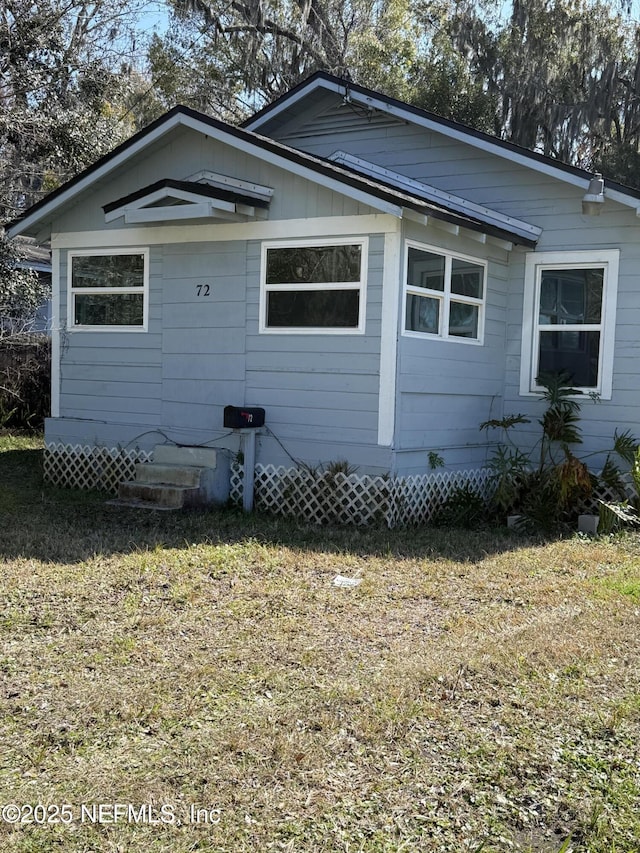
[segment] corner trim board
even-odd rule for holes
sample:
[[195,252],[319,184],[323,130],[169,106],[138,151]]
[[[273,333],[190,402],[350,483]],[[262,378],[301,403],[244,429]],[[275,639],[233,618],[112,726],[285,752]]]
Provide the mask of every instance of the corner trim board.
[[382,316],[380,350],[380,367],[378,417],[378,445],[392,447],[395,435],[395,414],[397,358],[400,294],[401,231],[399,223],[396,231],[385,233],[382,303]]
[[52,303],[51,379],[51,414],[52,418],[58,418],[60,414],[61,368],[61,336],[62,332],[60,320],[60,268],[61,254],[60,249],[54,248],[52,252]]

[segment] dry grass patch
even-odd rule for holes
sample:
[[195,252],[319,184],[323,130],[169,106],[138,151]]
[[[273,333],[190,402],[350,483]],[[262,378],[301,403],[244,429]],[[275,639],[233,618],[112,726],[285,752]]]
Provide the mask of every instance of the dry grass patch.
[[[3,851],[103,851],[374,851],[555,851],[634,851],[640,838],[638,744],[640,712],[638,538],[536,542],[500,531],[381,531],[314,528],[225,512],[161,516],[110,509],[96,497],[44,488],[38,480],[38,449],[13,442],[0,454],[2,579],[0,585],[0,804],[71,804],[74,820],[54,825],[0,823]],[[80,805],[131,803],[139,812],[116,821],[107,806],[102,824],[80,817]],[[357,589],[339,589],[331,581],[336,574],[363,578]],[[190,821],[190,805],[202,810],[200,824]]]

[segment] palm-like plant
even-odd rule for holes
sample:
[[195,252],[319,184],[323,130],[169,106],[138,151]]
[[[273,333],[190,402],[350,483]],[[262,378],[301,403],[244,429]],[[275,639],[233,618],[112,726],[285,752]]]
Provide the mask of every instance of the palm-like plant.
[[635,464],[634,475],[637,479],[637,488],[640,495],[640,459],[637,441],[629,431],[614,434],[613,446],[607,457],[601,473],[598,477],[590,471],[584,457],[579,459],[573,449],[582,443],[580,421],[582,392],[571,386],[569,375],[561,373],[540,375],[536,381],[543,389],[542,398],[547,407],[538,422],[542,429],[542,434],[536,445],[527,452],[521,451],[509,432],[519,424],[530,423],[529,419],[520,414],[485,422],[480,429],[498,428],[503,430],[503,438],[489,463],[495,474],[494,507],[497,513],[519,512],[524,516],[526,525],[534,529],[550,531],[577,513],[579,508],[592,494],[595,485],[603,482],[624,496],[624,484],[616,456],[629,465]]

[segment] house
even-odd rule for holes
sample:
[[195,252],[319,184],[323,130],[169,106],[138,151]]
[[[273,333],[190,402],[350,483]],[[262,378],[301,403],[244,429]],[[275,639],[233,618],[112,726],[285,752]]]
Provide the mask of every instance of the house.
[[321,72],[316,74],[238,128],[178,106],[27,211],[8,231],[51,243],[54,293],[52,414],[45,427],[48,452],[72,454],[73,447],[129,448],[146,454],[159,442],[238,449],[238,434],[223,427],[224,406],[263,407],[266,421],[258,437],[258,463],[291,466],[294,460],[313,465],[343,459],[365,472],[405,476],[429,471],[428,452],[438,452],[448,469],[477,468],[486,462],[493,438],[478,430],[480,422],[518,411],[536,417],[541,412],[537,377],[542,370],[568,370],[575,385],[600,401],[583,406],[585,451],[597,453],[607,447],[615,428],[636,430],[640,419],[640,361],[637,329],[640,325],[640,193]]

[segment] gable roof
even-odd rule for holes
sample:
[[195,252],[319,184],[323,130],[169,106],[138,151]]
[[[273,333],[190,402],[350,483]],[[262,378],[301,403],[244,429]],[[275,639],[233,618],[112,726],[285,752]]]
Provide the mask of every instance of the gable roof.
[[[48,195],[7,226],[7,233],[12,237],[21,234],[36,234],[66,204],[72,202],[82,193],[169,133],[179,127],[189,128],[271,163],[283,169],[351,197],[380,211],[400,217],[407,211],[495,237],[501,240],[532,246],[537,240],[536,228],[529,235],[518,228],[510,228],[507,221],[503,226],[484,219],[481,214],[467,215],[443,201],[437,202],[416,192],[408,192],[388,182],[373,178],[347,167],[295,149],[244,128],[232,126],[183,106],[177,106],[106,155],[84,171]],[[149,191],[147,187],[138,189],[143,193]]]
[[[593,175],[587,171],[491,135],[380,93],[321,71],[318,71],[272,103],[241,124],[244,128],[269,134],[274,132],[291,118],[297,105],[303,100],[310,100],[322,93],[333,92],[348,102],[391,115],[402,120],[436,132],[581,188],[586,188]],[[605,196],[632,208],[640,215],[640,191],[607,179],[605,186]]]

